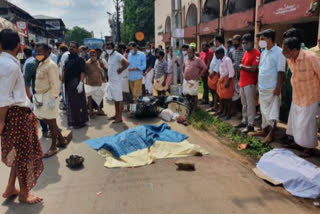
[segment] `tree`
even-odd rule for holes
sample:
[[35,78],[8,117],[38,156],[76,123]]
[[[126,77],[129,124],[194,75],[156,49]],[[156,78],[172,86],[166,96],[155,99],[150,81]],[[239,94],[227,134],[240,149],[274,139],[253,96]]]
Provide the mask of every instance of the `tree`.
[[140,31],[144,33],[145,37],[145,41],[154,41],[154,0],[124,0],[123,21],[122,30],[121,35],[122,41],[127,43],[135,40],[135,33]]
[[74,41],[82,45],[85,38],[91,38],[93,37],[92,33],[91,33],[84,28],[76,26],[71,29],[67,29],[66,34],[66,39],[68,42],[73,41]]

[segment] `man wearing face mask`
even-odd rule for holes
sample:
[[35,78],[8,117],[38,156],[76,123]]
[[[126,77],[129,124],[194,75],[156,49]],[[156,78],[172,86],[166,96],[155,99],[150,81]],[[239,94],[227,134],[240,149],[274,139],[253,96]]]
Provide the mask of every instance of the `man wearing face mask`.
[[[24,68],[24,73],[23,71],[24,76],[26,91],[27,95],[30,100],[32,100],[33,93],[34,95],[35,93],[35,88],[36,72],[39,62],[33,57],[32,56],[32,50],[28,48],[25,48],[24,51],[25,55],[27,58],[27,59],[23,68]],[[40,124],[42,128],[42,136],[46,138],[51,138],[51,133],[49,133],[48,125],[42,120],[40,120]]]
[[[204,64],[209,68],[209,66],[213,57],[213,52],[208,44],[204,42],[203,44],[202,42],[202,52],[200,53],[200,57]],[[209,95],[208,78],[209,74],[207,70],[203,75],[202,78],[203,84],[203,88],[204,90],[202,100],[202,104],[209,104]],[[210,90],[212,94],[213,97],[214,95],[214,93]]]
[[296,144],[304,148],[304,153],[300,156],[305,157],[310,157],[313,151],[318,145],[316,116],[319,112],[320,92],[320,58],[315,55],[311,52],[303,50],[301,47],[301,41],[296,37],[285,38],[283,45],[283,54],[287,59],[288,65],[292,72],[292,76],[291,80],[293,91],[293,97],[289,117],[287,132],[287,134],[293,136]]
[[146,68],[146,57],[144,53],[138,50],[137,44],[134,42],[130,42],[128,46],[129,46],[130,52],[128,59],[129,63],[130,63],[128,71],[129,71],[129,83],[132,95],[133,95],[133,102],[136,103],[138,99],[142,92],[142,86],[143,72]]
[[[214,56],[210,64],[209,71],[209,77],[208,81],[211,81],[212,83],[210,87],[213,91],[214,89],[214,96],[213,111],[217,111],[218,107],[218,100],[219,98],[216,92],[217,82],[217,81],[219,78],[219,73],[220,59],[219,61],[215,55]],[[224,39],[223,37],[219,35],[220,36],[216,36],[214,41],[213,42],[214,47],[212,48],[213,50],[214,51],[220,48],[224,49],[224,56],[226,55],[227,51],[223,44],[224,44]]]
[[220,60],[219,71],[220,74],[217,86],[217,92],[220,98],[220,109],[221,115],[218,117],[222,120],[228,120],[231,118],[232,108],[231,110],[232,104],[232,100],[234,88],[234,73],[235,75],[234,68],[232,62],[232,60],[227,56],[225,56],[224,49],[222,48],[218,48],[215,53],[216,57]]
[[115,50],[115,46],[113,42],[108,42],[106,45],[106,50],[109,56],[108,61],[109,68],[108,70],[109,84],[108,89],[108,93],[111,95],[112,99],[115,103],[115,116],[114,116],[108,119],[110,120],[114,120],[113,123],[122,123],[123,100],[122,87],[122,73],[128,68],[129,64],[129,63],[125,58],[124,56],[119,53]]
[[104,71],[100,65],[100,64],[97,57],[97,52],[93,49],[89,50],[90,58],[86,63],[86,82],[85,87],[86,95],[88,99],[89,114],[91,119],[93,119],[95,115],[94,116],[93,107],[93,102],[94,100],[97,105],[96,106],[98,109],[97,115],[101,116],[105,115],[102,109],[101,108],[101,102],[103,101],[104,91],[102,86],[104,82],[105,77],[104,76]]
[[146,46],[146,69],[143,73],[143,95],[152,95],[153,91],[153,84],[152,82],[154,74],[154,69],[156,58],[151,52],[151,45],[148,43]]
[[36,72],[35,89],[36,93],[33,98],[34,106],[35,107],[34,112],[36,116],[39,120],[44,120],[45,123],[49,125],[52,137],[52,142],[51,146],[48,151],[44,154],[44,158],[49,158],[56,154],[58,151],[57,147],[65,147],[69,142],[62,136],[61,131],[58,127],[56,120],[58,116],[58,108],[59,102],[58,98],[60,93],[60,87],[61,85],[59,77],[59,70],[57,65],[51,60],[50,55],[50,48],[46,43],[36,45],[36,59],[40,62]]
[[183,68],[183,75],[184,79],[183,84],[183,94],[189,96],[191,96],[193,100],[193,104],[192,108],[194,111],[197,110],[198,99],[199,87],[199,80],[203,73],[206,72],[207,68],[205,64],[203,63],[201,59],[195,56],[195,49],[189,47],[188,52],[188,58],[185,62]]
[[254,48],[254,38],[252,34],[245,34],[242,38],[242,46],[245,51],[241,61],[240,67],[240,79],[239,77],[240,94],[242,106],[242,120],[240,124],[235,127],[238,128],[246,128],[242,130],[243,133],[254,132],[254,121],[256,113],[255,97],[256,91],[256,86],[258,79],[258,68],[260,60],[260,51]]
[[240,89],[239,85],[240,73],[240,66],[242,58],[244,53],[244,49],[242,48],[241,41],[241,36],[239,35],[234,35],[232,41],[234,49],[231,53],[230,56],[231,60],[232,60],[235,72],[234,85],[234,92],[232,100],[233,102],[234,108],[236,104],[236,101],[240,99]]
[[262,119],[262,131],[253,134],[253,136],[261,136],[265,137],[262,143],[270,143],[273,141],[274,133],[276,129],[279,118],[279,114],[281,101],[281,91],[283,83],[284,83],[286,66],[286,60],[282,53],[282,49],[275,44],[275,32],[273,29],[269,29],[262,32],[259,43],[260,48],[266,48],[261,55],[261,58],[259,68],[258,84],[259,90],[259,98],[260,108]]
[[85,61],[78,55],[78,51],[79,45],[75,42],[70,42],[69,51],[70,53],[68,58],[65,63],[63,71],[62,80],[65,84],[65,88],[67,107],[68,126],[78,129],[86,126],[86,122],[88,121],[88,115],[86,98],[84,89],[85,67]]
[[184,62],[188,59],[188,53],[189,45],[185,44],[182,46],[182,51]]

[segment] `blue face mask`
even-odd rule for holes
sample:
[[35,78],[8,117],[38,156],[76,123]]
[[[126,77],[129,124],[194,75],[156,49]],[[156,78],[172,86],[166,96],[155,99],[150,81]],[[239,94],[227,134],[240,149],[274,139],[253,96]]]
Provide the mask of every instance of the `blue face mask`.
[[130,53],[133,54],[134,54],[134,50],[130,50]]
[[146,50],[146,53],[150,53],[152,51],[150,50]]

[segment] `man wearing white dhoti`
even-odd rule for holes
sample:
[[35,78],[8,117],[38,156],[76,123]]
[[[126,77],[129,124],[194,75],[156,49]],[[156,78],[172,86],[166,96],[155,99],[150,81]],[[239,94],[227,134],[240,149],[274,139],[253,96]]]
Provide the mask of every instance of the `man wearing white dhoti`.
[[97,115],[105,115],[100,105],[103,99],[104,95],[104,83],[105,79],[104,75],[104,71],[99,62],[98,59],[96,50],[92,49],[88,52],[90,53],[90,58],[86,63],[85,69],[86,71],[86,80],[85,89],[86,95],[88,98],[88,104],[90,117],[92,120],[95,116],[95,115],[93,111],[93,102],[94,100],[97,105],[98,109]]
[[295,37],[284,39],[283,48],[283,53],[287,59],[290,68],[292,72],[292,76],[291,80],[293,91],[293,98],[289,116],[287,134],[293,136],[295,143],[304,148],[304,153],[300,156],[305,157],[310,157],[312,154],[312,149],[318,146],[316,116],[319,112],[320,92],[320,58],[311,52],[306,51],[301,49],[301,41]]
[[125,58],[124,56],[119,53],[115,50],[115,46],[113,42],[108,42],[106,45],[106,51],[109,57],[108,60],[108,80],[109,78],[108,93],[111,95],[112,99],[115,103],[115,116],[108,119],[113,120],[115,121],[112,123],[122,123],[123,100],[122,79],[122,73],[128,68],[129,64],[129,63]]
[[259,74],[258,78],[259,94],[260,109],[262,117],[262,131],[254,133],[253,136],[261,136],[265,137],[262,143],[271,143],[273,139],[274,132],[276,128],[279,119],[279,115],[281,100],[281,89],[285,78],[286,62],[285,58],[282,53],[282,49],[275,44],[275,30],[269,29],[262,32],[259,44],[260,48],[266,48],[266,50],[261,54],[261,58],[259,66]]

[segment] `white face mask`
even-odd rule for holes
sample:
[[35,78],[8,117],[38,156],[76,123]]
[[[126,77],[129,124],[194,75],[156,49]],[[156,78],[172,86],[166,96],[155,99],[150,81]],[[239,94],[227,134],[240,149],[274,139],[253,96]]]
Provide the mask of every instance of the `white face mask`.
[[113,51],[114,50],[108,49],[106,51],[109,56]]
[[267,42],[263,40],[260,40],[259,43],[259,47],[263,49],[265,49],[267,46]]
[[147,48],[146,53],[150,53],[152,51],[148,49]]
[[182,52],[184,56],[187,55],[187,51],[182,51]]

